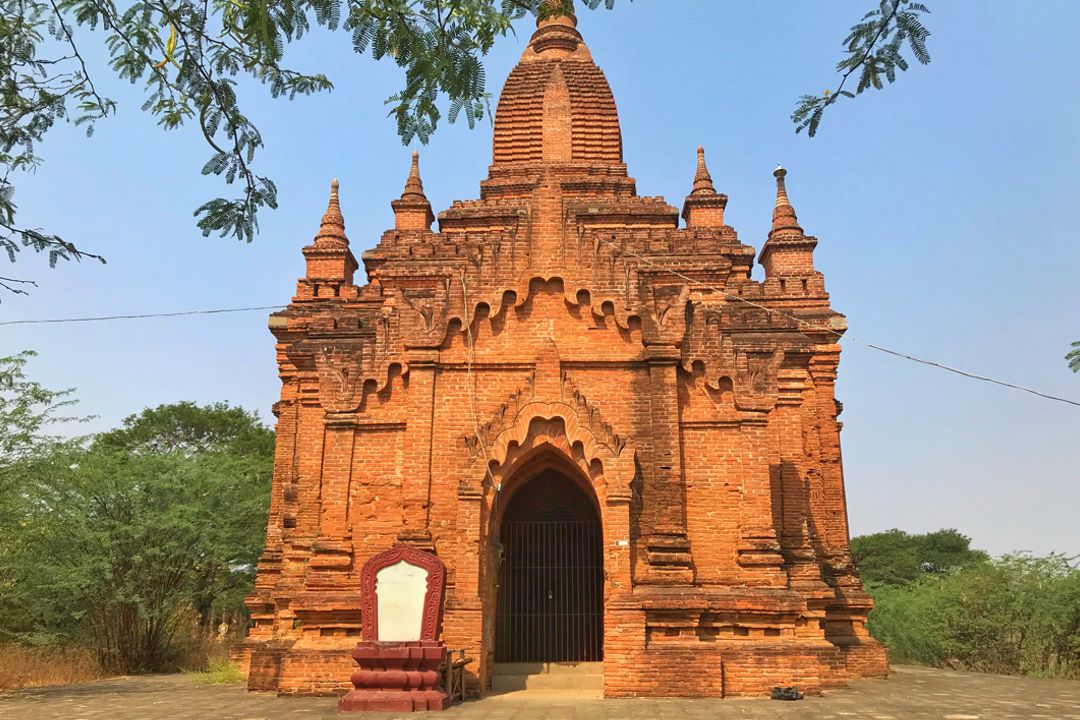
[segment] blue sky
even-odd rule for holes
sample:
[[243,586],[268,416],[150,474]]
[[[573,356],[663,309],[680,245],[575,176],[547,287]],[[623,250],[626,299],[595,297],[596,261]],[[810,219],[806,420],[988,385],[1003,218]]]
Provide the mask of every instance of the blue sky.
[[[1080,86],[1072,70],[1080,2],[1048,0],[1018,6],[1000,0],[931,2],[931,66],[912,68],[896,85],[835,108],[814,140],[795,135],[788,117],[798,95],[831,87],[844,31],[874,3],[868,0],[805,3],[723,0],[620,0],[614,12],[580,10],[579,28],[612,86],[619,107],[626,161],[642,195],[662,195],[677,206],[690,190],[697,144],[705,145],[714,182],[730,197],[727,218],[745,242],[759,248],[768,232],[777,161],[789,168],[788,189],[804,229],[820,238],[815,258],[836,309],[846,314],[853,337],[1080,400],[1080,376],[1069,372],[1062,357],[1080,333],[1080,227],[1076,219],[1080,177]],[[289,60],[301,69],[327,72],[337,87],[329,95],[273,102],[263,87],[243,86],[241,97],[269,146],[256,163],[280,186],[280,209],[261,217],[262,233],[253,245],[198,234],[191,212],[220,188],[198,172],[208,155],[193,127],[165,134],[140,112],[141,92],[100,72],[97,81],[122,107],[89,141],[75,128],[58,126],[39,149],[47,161],[35,175],[17,179],[21,223],[45,227],[108,257],[108,264],[66,264],[49,271],[43,259],[25,254],[13,270],[40,283],[30,297],[0,297],[0,320],[150,312],[286,303],[304,266],[299,250],[316,232],[332,178],[339,177],[348,233],[357,256],[394,222],[389,202],[400,194],[410,158],[382,104],[402,83],[398,68],[352,54],[348,35],[315,32],[290,49]],[[1080,409],[965,379],[847,343],[841,362],[838,396],[844,404],[842,437],[852,533],[899,527],[914,532],[954,526],[994,553],[1022,549],[1080,554]],[[230,402],[258,410],[266,419],[280,388],[264,312],[188,318],[0,328],[0,353],[36,349],[31,375],[50,387],[76,387],[82,410],[98,417],[83,429],[102,430],[146,406],[182,400]],[[491,127],[486,121],[473,130],[444,124],[420,156],[425,188],[437,212],[455,199],[474,198],[491,158]],[[527,19],[486,58],[489,91],[496,96],[533,27]]]

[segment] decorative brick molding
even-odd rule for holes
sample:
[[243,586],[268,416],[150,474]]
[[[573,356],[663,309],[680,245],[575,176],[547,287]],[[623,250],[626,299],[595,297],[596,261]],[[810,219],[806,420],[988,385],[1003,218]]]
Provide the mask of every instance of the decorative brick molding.
[[[436,215],[426,197],[418,158],[402,160],[403,190],[391,201],[396,221],[357,261],[347,237],[337,183],[315,238],[303,251],[307,269],[289,306],[269,318],[283,390],[276,405],[277,443],[267,542],[248,603],[254,627],[237,656],[251,670],[249,686],[293,694],[339,694],[351,688],[352,648],[377,624],[377,606],[363,604],[363,559],[400,541],[436,554],[445,567],[446,599],[443,635],[429,635],[475,658],[465,681],[473,694],[485,693],[495,658],[501,527],[508,498],[544,473],[573,480],[594,501],[602,527],[604,684],[607,696],[767,694],[770,682],[815,691],[853,678],[887,673],[886,653],[865,628],[871,603],[851,562],[836,386],[845,317],[834,309],[813,257],[817,239],[803,232],[781,168],[759,190],[776,194],[771,229],[755,249],[726,224],[722,174],[710,172],[704,149],[687,153],[688,193],[680,209],[659,197],[641,197],[624,164],[616,101],[570,15],[543,18],[500,94],[494,124],[492,163],[476,199],[456,201]],[[430,650],[421,644],[380,669],[397,672]],[[764,266],[764,280],[752,278],[754,263]],[[362,262],[367,282],[354,277]]]

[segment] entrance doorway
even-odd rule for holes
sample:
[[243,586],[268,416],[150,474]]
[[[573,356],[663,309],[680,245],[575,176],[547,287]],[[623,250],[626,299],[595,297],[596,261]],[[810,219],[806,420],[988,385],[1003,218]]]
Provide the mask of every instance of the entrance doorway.
[[601,523],[592,499],[573,480],[556,471],[545,471],[534,478],[512,496],[503,516],[500,533],[503,552],[499,575],[496,627],[496,662],[588,662],[602,660],[603,604],[603,568]]

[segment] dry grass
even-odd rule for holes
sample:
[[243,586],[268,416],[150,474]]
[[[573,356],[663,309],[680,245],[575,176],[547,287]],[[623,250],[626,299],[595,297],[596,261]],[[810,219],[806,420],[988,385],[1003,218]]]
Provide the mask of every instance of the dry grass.
[[92,652],[85,648],[73,647],[58,649],[43,649],[27,648],[16,645],[2,645],[0,649],[0,690],[82,682],[101,678],[106,676]]
[[221,684],[246,682],[246,678],[239,666],[225,658],[217,657],[211,657],[206,670],[192,671],[185,671],[199,684]]
[[[30,648],[15,644],[0,644],[0,691],[14,689],[85,682],[116,675],[103,670],[92,650],[78,646],[62,648]],[[174,668],[191,674],[197,682],[208,683],[238,682],[244,679],[237,666],[229,661],[227,642],[219,639],[197,636],[186,639],[176,650],[176,656],[171,664]]]

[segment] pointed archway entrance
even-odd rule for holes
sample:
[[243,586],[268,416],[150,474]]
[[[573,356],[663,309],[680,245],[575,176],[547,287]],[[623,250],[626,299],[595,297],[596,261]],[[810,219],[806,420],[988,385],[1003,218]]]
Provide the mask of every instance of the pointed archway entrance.
[[594,499],[575,481],[559,470],[549,468],[532,477],[511,496],[499,523],[503,558],[499,568],[496,627],[496,662],[530,662],[589,662],[602,660],[603,606],[603,548],[601,522]]

